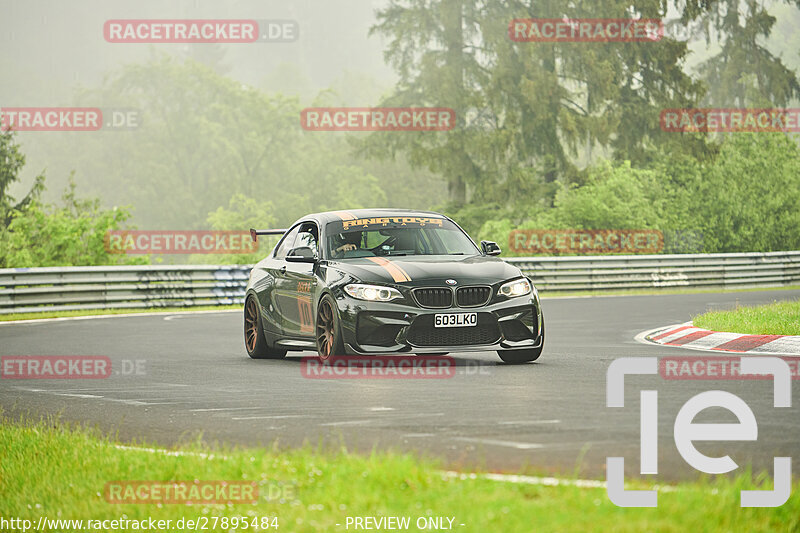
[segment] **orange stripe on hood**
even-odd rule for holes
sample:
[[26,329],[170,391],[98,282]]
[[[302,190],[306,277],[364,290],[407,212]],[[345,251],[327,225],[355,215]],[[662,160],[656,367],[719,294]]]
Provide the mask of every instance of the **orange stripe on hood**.
[[388,264],[400,271],[407,279],[408,281],[412,281],[410,276],[399,264],[393,263],[387,260],[386,260]]
[[340,217],[343,221],[350,220],[355,220],[356,218],[353,214],[347,211],[336,211],[333,213]]
[[411,279],[405,271],[400,267],[381,257],[368,257],[367,259],[383,267],[392,277],[395,282],[400,282],[411,281]]

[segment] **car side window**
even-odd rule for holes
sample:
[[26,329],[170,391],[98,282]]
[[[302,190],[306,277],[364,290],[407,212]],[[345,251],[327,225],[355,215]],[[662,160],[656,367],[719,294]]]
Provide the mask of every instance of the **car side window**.
[[301,227],[298,225],[287,233],[276,249],[275,253],[274,258],[279,259],[284,259],[289,251],[294,247],[294,243]]
[[316,257],[318,256],[317,233],[317,228],[312,224],[303,224],[300,229],[300,231],[297,235],[292,248],[307,247],[311,249]]

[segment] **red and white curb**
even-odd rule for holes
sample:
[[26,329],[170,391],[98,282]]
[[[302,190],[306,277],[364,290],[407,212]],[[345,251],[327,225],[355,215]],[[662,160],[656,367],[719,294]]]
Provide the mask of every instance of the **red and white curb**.
[[691,321],[686,323],[657,328],[639,333],[634,339],[644,344],[656,344],[712,352],[742,353],[768,355],[791,356],[800,356],[800,336],[774,335],[751,335],[745,334],[713,331],[694,327]]

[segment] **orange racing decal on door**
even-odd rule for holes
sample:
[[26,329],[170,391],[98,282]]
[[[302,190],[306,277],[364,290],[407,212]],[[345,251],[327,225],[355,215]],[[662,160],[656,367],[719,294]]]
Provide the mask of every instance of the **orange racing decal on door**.
[[381,257],[367,257],[367,259],[383,267],[392,277],[395,282],[411,281],[411,279],[407,272],[399,266]]
[[299,296],[297,299],[299,316],[300,332],[303,333],[308,333],[313,332],[314,328],[313,325],[313,321],[311,301],[310,297],[304,296]]

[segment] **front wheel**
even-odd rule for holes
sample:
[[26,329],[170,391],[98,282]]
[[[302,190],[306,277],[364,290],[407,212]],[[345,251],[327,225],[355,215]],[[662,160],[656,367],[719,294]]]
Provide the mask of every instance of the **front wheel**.
[[316,342],[319,359],[325,361],[334,356],[344,354],[344,348],[338,316],[336,312],[335,303],[332,297],[327,293],[320,301],[317,311],[316,324]]
[[536,361],[540,356],[543,350],[544,346],[545,327],[544,322],[544,318],[542,315],[542,329],[541,333],[542,341],[540,346],[532,349],[512,350],[499,350],[497,353],[503,362],[511,364],[518,364]]
[[262,327],[260,315],[255,297],[251,296],[246,299],[244,318],[244,335],[245,345],[248,355],[254,359],[279,359],[284,357],[288,353],[284,350],[272,349],[268,346]]

